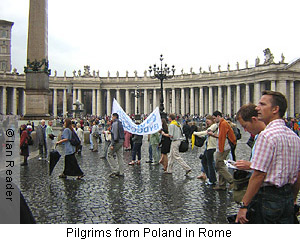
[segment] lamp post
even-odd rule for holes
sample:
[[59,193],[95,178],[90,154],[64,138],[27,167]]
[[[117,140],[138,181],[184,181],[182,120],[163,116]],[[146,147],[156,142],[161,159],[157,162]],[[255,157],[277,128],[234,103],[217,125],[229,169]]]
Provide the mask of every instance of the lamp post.
[[140,120],[139,109],[138,107],[139,103],[140,94],[139,85],[137,85],[136,88],[136,93],[134,95],[135,98],[137,98],[137,114],[135,115],[135,119],[138,120]]
[[[163,81],[169,78],[173,78],[175,73],[175,66],[173,65],[171,69],[165,64],[163,68],[163,61],[164,59],[162,53],[160,56],[161,66],[159,67],[157,67],[155,63],[152,68],[152,66],[149,66],[149,70],[150,76],[152,79],[159,79],[161,84],[161,89],[160,104],[159,108],[161,117],[165,119],[167,114],[164,112],[164,108],[163,89]],[[154,75],[152,76],[151,76],[152,70]],[[170,74],[172,70],[172,75],[170,75]]]

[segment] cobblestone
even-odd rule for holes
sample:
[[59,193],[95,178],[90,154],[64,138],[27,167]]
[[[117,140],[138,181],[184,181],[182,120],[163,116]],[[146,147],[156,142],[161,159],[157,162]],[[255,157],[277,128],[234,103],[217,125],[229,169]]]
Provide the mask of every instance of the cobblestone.
[[[30,160],[28,167],[20,168],[20,188],[35,218],[38,223],[158,223],[174,223],[178,224],[187,223],[203,224],[208,223],[227,223],[226,216],[237,212],[237,207],[232,198],[232,193],[227,191],[217,192],[200,180],[196,178],[200,172],[201,166],[199,156],[203,149],[197,148],[181,155],[193,170],[187,178],[183,169],[176,165],[173,175],[163,174],[162,166],[153,166],[144,162],[148,159],[148,143],[145,136],[142,148],[142,164],[138,166],[128,166],[132,156],[130,152],[124,152],[125,177],[113,179],[108,177],[110,169],[107,161],[99,158],[104,144],[100,144],[98,153],[91,152],[88,145],[84,145],[82,156],[77,156],[79,164],[86,176],[83,180],[76,180],[75,178],[61,179],[57,176],[63,171],[64,156],[62,156],[52,175],[48,177],[48,163],[40,161],[36,157]],[[246,144],[249,135],[243,132],[243,138],[238,142],[237,151],[237,159],[249,159],[250,149]],[[59,152],[63,153],[63,149],[58,147]]]

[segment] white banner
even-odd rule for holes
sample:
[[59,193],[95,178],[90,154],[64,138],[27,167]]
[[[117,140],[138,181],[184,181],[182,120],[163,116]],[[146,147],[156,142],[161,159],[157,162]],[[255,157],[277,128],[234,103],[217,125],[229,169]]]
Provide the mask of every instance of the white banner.
[[116,113],[119,115],[119,119],[122,123],[125,131],[127,131],[133,134],[142,135],[152,134],[157,132],[162,129],[162,124],[158,106],[149,116],[148,116],[146,120],[141,123],[140,125],[136,125],[132,120],[124,111],[115,99],[113,99],[112,113]]

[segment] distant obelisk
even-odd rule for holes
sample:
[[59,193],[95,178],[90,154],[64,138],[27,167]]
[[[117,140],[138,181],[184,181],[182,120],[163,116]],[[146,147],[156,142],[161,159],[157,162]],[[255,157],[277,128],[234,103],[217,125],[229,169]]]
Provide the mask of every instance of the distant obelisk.
[[49,77],[50,73],[48,59],[48,0],[30,0],[28,32],[27,55],[27,65],[24,69],[26,76],[26,113],[24,117],[26,119],[36,119],[49,118],[49,114],[48,97],[50,92],[49,89]]

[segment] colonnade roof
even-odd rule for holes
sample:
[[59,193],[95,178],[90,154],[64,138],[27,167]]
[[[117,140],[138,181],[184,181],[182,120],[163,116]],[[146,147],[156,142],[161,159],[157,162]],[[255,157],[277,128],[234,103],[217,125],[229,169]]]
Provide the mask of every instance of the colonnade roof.
[[[290,73],[293,72],[293,78],[298,78],[295,80],[300,80],[300,58],[298,58],[289,63],[276,63],[268,65],[261,65],[251,68],[228,71],[216,72],[210,72],[195,74],[187,74],[177,75],[173,78],[165,81],[166,86],[170,87],[172,85],[177,88],[182,86],[182,84],[186,84],[190,87],[201,85],[214,85],[220,81],[224,84],[235,84],[245,83],[251,81],[263,81],[276,76],[276,80],[280,80],[280,76],[288,81]],[[137,84],[145,88],[157,88],[159,84],[158,79],[153,79],[148,76],[138,77],[97,77],[93,76],[87,77],[82,76],[80,77],[76,76],[72,77],[62,76],[49,76],[49,83],[54,87],[64,87],[72,85],[73,88],[79,87],[89,89],[93,86],[103,87],[124,88],[128,87],[135,88]],[[1,85],[16,85],[16,87],[23,87],[26,80],[26,75],[17,73],[17,71],[9,73],[0,72],[0,81]]]

